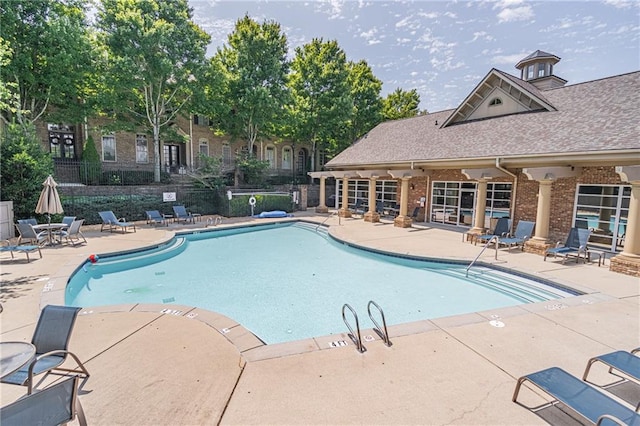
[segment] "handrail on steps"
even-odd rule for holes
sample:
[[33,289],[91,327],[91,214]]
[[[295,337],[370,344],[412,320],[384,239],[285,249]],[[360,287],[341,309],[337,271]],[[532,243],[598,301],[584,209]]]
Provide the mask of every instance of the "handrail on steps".
[[470,269],[476,262],[480,257],[482,254],[491,243],[494,242],[495,250],[495,260],[497,260],[498,252],[498,237],[499,236],[495,235],[493,237],[489,239],[485,245],[483,247],[480,252],[470,264],[466,267],[465,272],[465,276],[468,277],[468,273]]
[[315,228],[316,232],[318,230],[320,226],[324,225],[332,216],[337,215],[338,215],[339,223],[339,225],[341,225],[341,221],[340,217],[337,212],[338,211],[334,211],[322,222],[316,226],[318,227]]

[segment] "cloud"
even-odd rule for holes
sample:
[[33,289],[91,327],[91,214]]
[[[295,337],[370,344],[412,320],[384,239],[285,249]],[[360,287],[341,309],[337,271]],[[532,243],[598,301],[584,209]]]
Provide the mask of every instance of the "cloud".
[[530,54],[530,53],[518,53],[507,55],[499,55],[493,56],[491,60],[493,64],[502,65],[514,65],[521,60]]
[[532,8],[528,5],[515,8],[508,8],[504,9],[497,14],[500,23],[505,22],[520,21],[527,20],[532,20],[535,15],[534,14]]
[[634,3],[633,1],[625,0],[606,0],[603,2],[607,5],[613,6],[613,7],[621,9],[631,8],[632,7]]
[[469,42],[474,42],[480,39],[486,41],[493,41],[494,37],[490,34],[484,31],[473,32],[473,39]]

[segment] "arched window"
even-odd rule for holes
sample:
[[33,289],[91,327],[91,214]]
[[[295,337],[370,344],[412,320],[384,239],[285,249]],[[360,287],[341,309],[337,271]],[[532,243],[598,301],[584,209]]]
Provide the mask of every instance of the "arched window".
[[489,106],[495,106],[502,105],[502,100],[500,98],[496,97],[497,98],[493,98],[489,103]]

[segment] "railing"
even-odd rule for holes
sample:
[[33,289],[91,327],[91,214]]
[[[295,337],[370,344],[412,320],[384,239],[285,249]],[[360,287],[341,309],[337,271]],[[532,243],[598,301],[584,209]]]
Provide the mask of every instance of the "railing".
[[465,270],[465,276],[468,277],[468,273],[470,269],[475,263],[490,244],[493,242],[495,246],[495,258],[497,261],[498,249],[498,236],[496,235],[489,239],[480,252],[475,258],[467,267]]
[[[367,308],[369,316],[371,320],[375,326],[374,330],[387,346],[389,347],[393,344],[390,341],[387,329],[386,321],[384,313],[381,307],[375,302],[372,300],[368,302]],[[382,319],[383,327],[381,327],[374,318],[371,311],[371,306],[374,306],[378,311]]]

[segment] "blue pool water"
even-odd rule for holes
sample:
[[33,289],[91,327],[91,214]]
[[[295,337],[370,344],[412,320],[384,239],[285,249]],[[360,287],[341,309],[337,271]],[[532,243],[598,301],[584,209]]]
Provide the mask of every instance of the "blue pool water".
[[372,299],[382,307],[389,325],[559,298],[575,294],[488,268],[474,267],[469,278],[465,278],[465,265],[428,262],[384,255],[356,248],[340,243],[319,230],[317,226],[303,223],[266,225],[187,234],[176,237],[172,242],[154,249],[130,254],[101,258],[97,264],[86,263],[70,278],[66,291],[66,305],[85,307],[103,305],[141,303],[162,303],[195,306],[223,314],[237,321],[267,343],[285,342],[347,331],[341,316],[342,306],[347,302],[358,312],[362,329],[372,327],[367,316],[367,302]]

